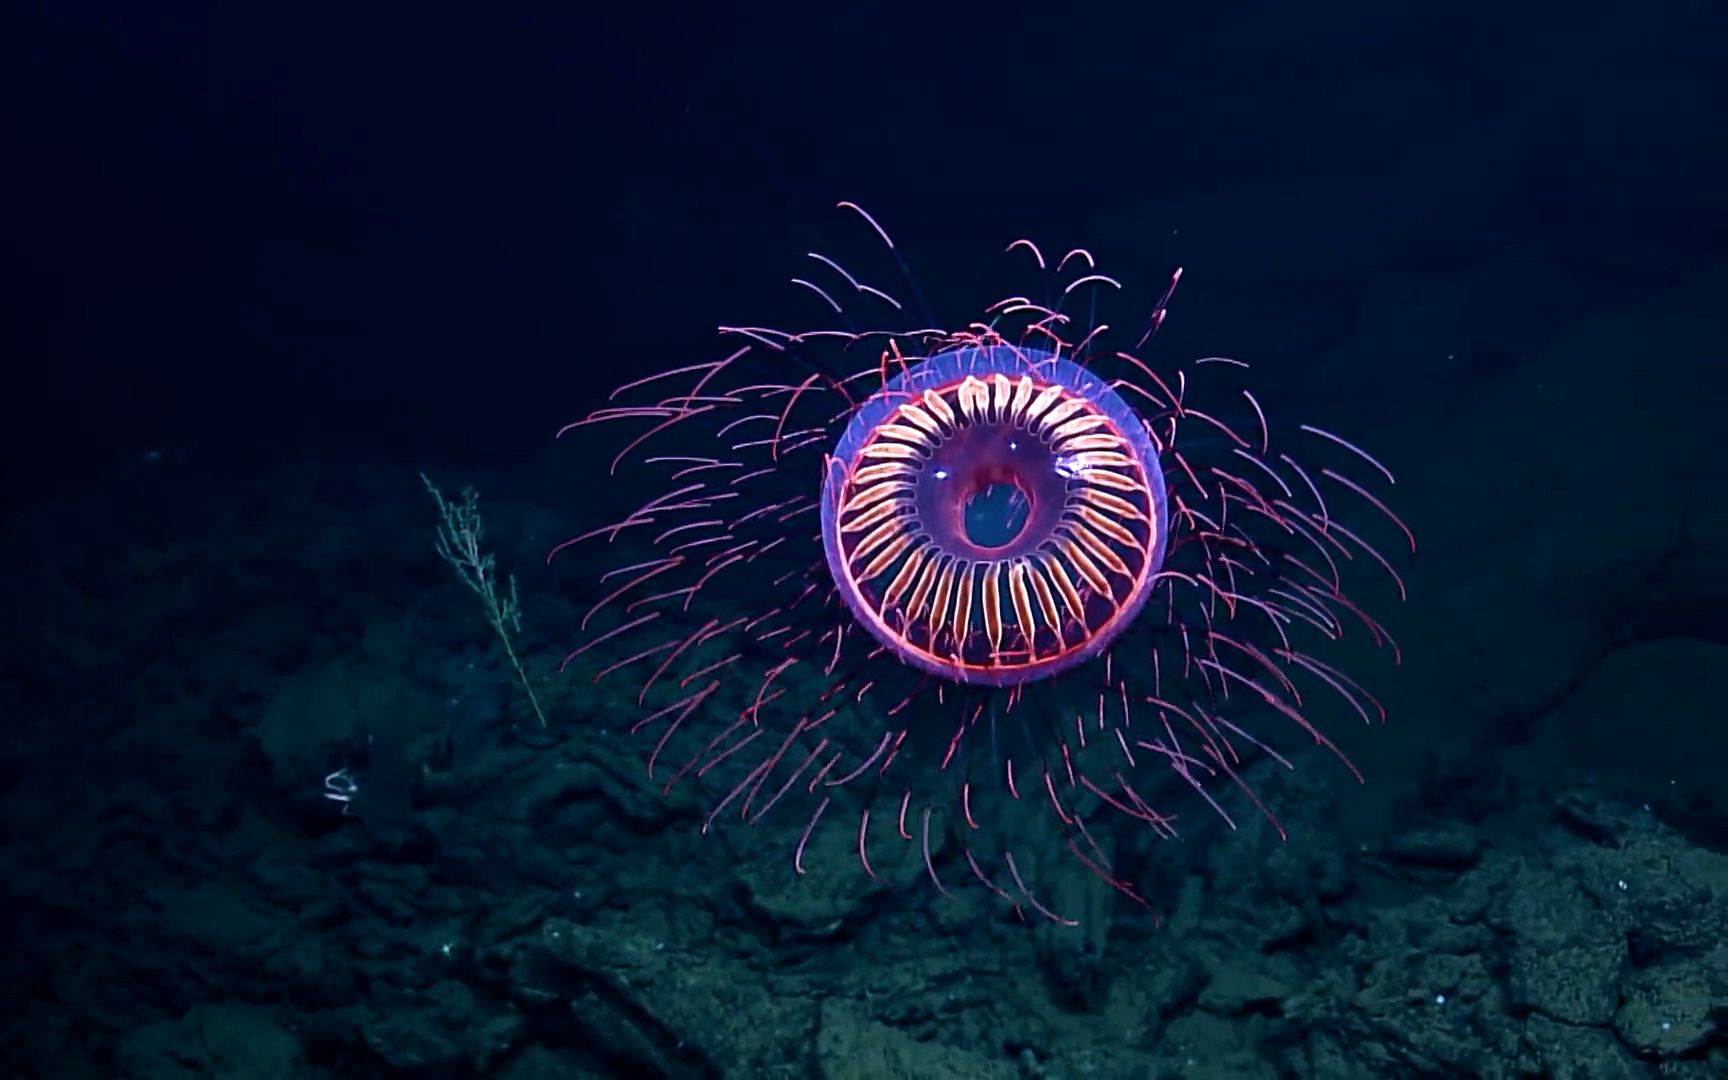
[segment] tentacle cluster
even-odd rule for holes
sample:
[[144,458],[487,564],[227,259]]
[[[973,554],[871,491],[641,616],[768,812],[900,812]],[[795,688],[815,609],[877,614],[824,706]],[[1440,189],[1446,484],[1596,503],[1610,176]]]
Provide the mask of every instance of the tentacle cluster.
[[[1300,464],[1247,389],[1204,408],[1186,370],[1165,377],[1136,355],[1163,320],[1174,277],[1132,352],[1109,348],[1102,324],[1075,335],[1063,306],[1080,290],[1119,288],[1079,249],[1052,264],[1026,240],[1008,246],[1057,278],[1056,304],[1010,297],[965,330],[852,331],[722,327],[741,347],[723,359],[657,373],[619,387],[608,406],[571,425],[632,424],[611,469],[659,483],[628,515],[559,545],[608,543],[615,552],[569,659],[604,679],[635,673],[650,775],[670,786],[703,777],[720,783],[708,823],[731,811],[751,822],[792,801],[807,807],[794,862],[838,801],[852,815],[858,859],[870,871],[873,842],[913,843],[938,890],[954,866],[1019,908],[1065,919],[1038,899],[1014,857],[1014,838],[991,835],[992,802],[1036,800],[1076,860],[1127,896],[1140,900],[1097,816],[1105,809],[1157,837],[1177,834],[1177,814],[1160,808],[1174,790],[1188,790],[1233,828],[1241,799],[1277,824],[1243,774],[1255,756],[1288,766],[1291,744],[1333,745],[1313,717],[1338,705],[1368,722],[1385,716],[1374,697],[1323,654],[1353,626],[1397,655],[1386,629],[1345,591],[1363,561],[1404,586],[1358,520],[1367,509],[1415,548],[1412,534],[1352,467],[1390,485],[1392,473],[1353,443],[1313,425],[1291,430],[1306,444]],[[794,279],[836,314],[847,310],[835,294],[899,312],[899,302],[824,255],[811,256],[836,284]],[[1014,519],[988,544],[968,532],[966,497],[988,483],[1014,488]],[[1235,374],[1247,365],[1209,357],[1194,369]],[[898,259],[887,233],[854,206],[868,224]],[[942,485],[971,477],[958,495]]]

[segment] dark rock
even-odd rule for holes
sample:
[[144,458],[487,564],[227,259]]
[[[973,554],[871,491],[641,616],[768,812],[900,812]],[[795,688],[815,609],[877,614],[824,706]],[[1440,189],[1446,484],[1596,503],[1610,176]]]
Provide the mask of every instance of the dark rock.
[[1455,871],[1466,870],[1476,865],[1480,857],[1481,843],[1475,832],[1464,825],[1444,825],[1400,834],[1392,838],[1381,850],[1391,862],[1411,867]]

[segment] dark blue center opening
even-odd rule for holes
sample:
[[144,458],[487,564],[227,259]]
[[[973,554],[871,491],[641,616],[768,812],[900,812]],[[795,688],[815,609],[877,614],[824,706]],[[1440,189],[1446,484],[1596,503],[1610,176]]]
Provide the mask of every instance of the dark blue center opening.
[[983,548],[999,548],[1010,544],[1024,529],[1030,517],[1030,500],[1016,483],[1004,481],[995,481],[984,484],[966,498],[963,510],[963,526],[967,540]]

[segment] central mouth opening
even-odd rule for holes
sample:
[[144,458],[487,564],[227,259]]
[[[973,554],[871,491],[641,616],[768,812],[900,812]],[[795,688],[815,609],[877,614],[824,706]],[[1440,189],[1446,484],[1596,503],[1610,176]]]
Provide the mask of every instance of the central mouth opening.
[[983,477],[965,499],[962,506],[962,525],[966,539],[981,548],[992,549],[1006,547],[1019,537],[1030,519],[1031,499],[1013,477]]

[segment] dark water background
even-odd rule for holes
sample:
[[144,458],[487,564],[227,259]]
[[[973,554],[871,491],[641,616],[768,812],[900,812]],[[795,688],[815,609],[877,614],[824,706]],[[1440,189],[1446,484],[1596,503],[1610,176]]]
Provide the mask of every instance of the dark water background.
[[[1728,629],[1728,9],[1706,0],[1629,5],[1222,4],[876,8],[412,7],[35,5],[4,35],[10,259],[0,490],[5,527],[0,835],[4,837],[6,1076],[548,1076],[1719,1076],[1728,1074],[1728,729],[1720,702]],[[929,896],[920,879],[867,888],[844,857],[801,879],[788,872],[784,829],[695,835],[701,813],[643,780],[629,703],[554,674],[595,585],[582,563],[542,567],[548,548],[641,500],[603,481],[614,435],[552,436],[624,378],[716,356],[716,324],[793,322],[801,254],[835,247],[837,199],[857,200],[890,228],[936,318],[962,324],[1007,288],[998,253],[1015,236],[1088,248],[1151,303],[1174,265],[1187,271],[1153,358],[1246,357],[1276,410],[1350,432],[1390,462],[1423,552],[1405,567],[1413,597],[1389,619],[1407,663],[1373,675],[1392,722],[1339,734],[1369,782],[1308,762],[1272,791],[1293,837],[1206,835],[1167,854],[1161,924],[1107,908],[1078,936]],[[540,734],[482,618],[436,558],[422,470],[450,491],[476,486],[501,568],[522,585],[525,661],[549,702]],[[352,815],[324,796],[325,776],[345,769],[363,785]]]

